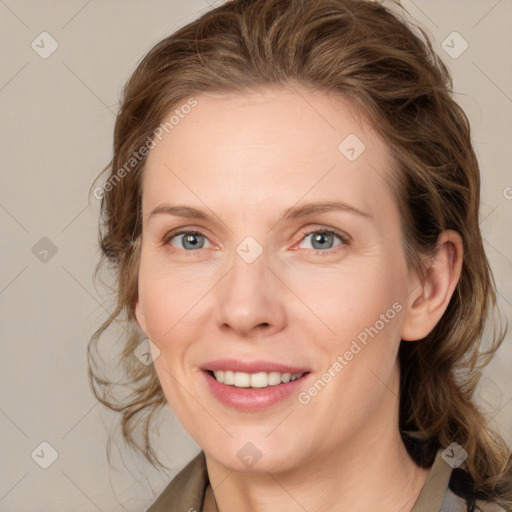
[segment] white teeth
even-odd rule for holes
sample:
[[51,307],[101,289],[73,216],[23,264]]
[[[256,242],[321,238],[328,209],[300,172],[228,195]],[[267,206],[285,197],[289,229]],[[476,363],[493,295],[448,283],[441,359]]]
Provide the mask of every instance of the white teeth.
[[277,384],[281,384],[280,376],[278,373],[277,376],[278,382],[274,382],[277,379],[271,379],[270,375],[264,372],[258,372],[260,373],[250,374],[250,382],[251,387],[257,388],[261,388],[266,387],[273,382]]
[[235,372],[234,377],[234,386],[237,387],[249,387],[250,385],[250,380],[251,378],[249,374],[240,372]]
[[[264,372],[261,373],[267,377],[265,386],[266,385],[276,385],[281,383],[282,381],[282,375],[284,375],[278,372],[271,372],[267,374]],[[291,374],[286,374],[286,375],[290,375]]]
[[223,371],[214,371],[215,378],[218,382],[237,387],[241,387],[245,388],[249,387],[258,388],[262,388],[288,382],[293,381],[301,377],[303,373],[292,374],[288,373],[272,372],[260,372],[251,374],[243,372]]

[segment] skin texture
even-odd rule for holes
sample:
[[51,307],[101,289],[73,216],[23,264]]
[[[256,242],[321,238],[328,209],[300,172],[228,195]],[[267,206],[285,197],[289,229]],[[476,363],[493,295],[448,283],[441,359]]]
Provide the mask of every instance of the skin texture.
[[[300,87],[292,89],[268,89],[241,96],[199,95],[197,106],[150,151],[143,178],[143,233],[136,314],[139,325],[161,352],[153,363],[169,403],[180,422],[206,454],[208,471],[219,511],[250,511],[356,510],[411,511],[430,470],[418,468],[407,454],[398,431],[398,401],[399,371],[397,356],[400,340],[419,340],[430,332],[444,312],[460,274],[463,247],[459,235],[450,230],[440,235],[438,256],[427,262],[431,270],[423,283],[408,269],[401,242],[400,213],[389,188],[393,157],[371,127],[355,116],[348,101]],[[350,347],[359,334],[380,320],[394,304],[398,311],[307,405],[299,402],[296,395],[260,412],[239,411],[219,403],[207,389],[200,367],[208,361],[227,357],[251,361],[264,360],[308,367],[311,371],[305,391]],[[319,201],[342,201],[366,213],[367,217],[347,211],[329,211],[279,222],[279,217],[286,208]],[[210,220],[187,219],[164,214],[148,216],[153,209],[162,204],[194,206],[213,216]],[[255,239],[264,252],[253,262],[248,264],[235,250],[248,235]],[[364,151],[352,162],[337,147],[349,134],[355,134],[365,145]],[[256,446],[262,458],[250,469],[236,455],[248,441]],[[188,248],[182,236],[165,237],[179,227],[200,231],[197,250]],[[338,229],[349,242],[333,237],[314,245],[314,234],[326,229]]]

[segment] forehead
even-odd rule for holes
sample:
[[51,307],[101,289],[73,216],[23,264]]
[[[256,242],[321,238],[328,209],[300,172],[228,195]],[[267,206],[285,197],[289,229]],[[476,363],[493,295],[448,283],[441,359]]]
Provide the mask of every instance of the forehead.
[[162,202],[181,202],[185,199],[197,206],[232,206],[240,215],[240,209],[253,210],[281,205],[287,207],[303,199],[343,200],[369,212],[391,205],[391,170],[393,160],[385,143],[346,99],[323,92],[295,86],[291,89],[266,89],[245,94],[202,94],[195,97],[197,105],[190,109],[185,109],[163,133],[149,153],[143,176],[143,215]]

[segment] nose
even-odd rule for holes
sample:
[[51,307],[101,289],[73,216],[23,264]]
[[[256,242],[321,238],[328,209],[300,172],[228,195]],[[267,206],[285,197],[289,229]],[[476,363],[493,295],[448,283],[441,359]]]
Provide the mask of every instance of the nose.
[[276,277],[275,271],[268,266],[269,262],[264,251],[257,259],[249,263],[235,251],[231,260],[232,266],[228,273],[215,288],[216,320],[220,329],[226,332],[231,331],[235,338],[245,338],[263,334],[269,336],[282,330],[286,324],[286,314],[283,299],[286,295],[285,285]]

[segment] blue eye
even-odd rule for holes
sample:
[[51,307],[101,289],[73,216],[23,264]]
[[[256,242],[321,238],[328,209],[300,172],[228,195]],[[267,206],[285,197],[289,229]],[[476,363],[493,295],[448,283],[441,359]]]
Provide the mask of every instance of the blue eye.
[[[303,240],[305,240],[309,237],[311,237],[312,249],[316,251],[324,252],[327,250],[332,249],[341,245],[348,244],[348,238],[344,235],[334,230],[326,229],[318,229],[304,234]],[[334,241],[336,238],[341,241],[338,245],[333,246]]]
[[173,234],[166,240],[166,244],[170,242],[174,239],[180,237],[184,237],[178,242],[179,246],[171,243],[171,245],[180,249],[191,250],[204,248],[204,241],[208,239],[201,233],[197,231],[182,231]]

